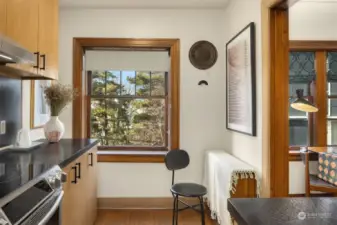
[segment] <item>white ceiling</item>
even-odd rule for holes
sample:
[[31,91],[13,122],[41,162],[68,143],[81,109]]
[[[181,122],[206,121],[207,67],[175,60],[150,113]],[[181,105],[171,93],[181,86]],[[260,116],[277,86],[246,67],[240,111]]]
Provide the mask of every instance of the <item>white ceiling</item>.
[[154,8],[158,9],[175,8],[191,8],[210,9],[225,8],[227,4],[230,0],[60,0],[60,7],[65,8],[125,8]]

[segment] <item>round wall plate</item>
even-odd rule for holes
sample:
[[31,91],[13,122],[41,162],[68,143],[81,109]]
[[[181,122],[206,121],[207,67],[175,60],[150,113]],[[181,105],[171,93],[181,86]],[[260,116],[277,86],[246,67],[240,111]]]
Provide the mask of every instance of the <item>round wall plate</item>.
[[204,70],[211,68],[216,62],[218,57],[218,55],[216,47],[211,43],[203,40],[204,41],[199,41],[192,45],[189,52],[189,59],[193,66],[199,69]]

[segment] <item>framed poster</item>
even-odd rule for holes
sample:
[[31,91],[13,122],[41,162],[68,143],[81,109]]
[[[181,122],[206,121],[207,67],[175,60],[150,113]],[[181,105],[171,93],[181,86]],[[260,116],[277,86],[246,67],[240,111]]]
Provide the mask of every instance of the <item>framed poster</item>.
[[32,80],[31,83],[31,106],[30,125],[31,129],[42,128],[45,123],[49,121],[50,115],[50,109],[46,102],[44,94],[44,90],[46,86],[47,87],[51,85],[51,81],[49,80]]
[[226,44],[226,63],[227,67],[226,72],[226,125],[227,129],[256,137],[256,96],[255,77],[256,73],[255,50],[255,26],[253,22],[248,25]]

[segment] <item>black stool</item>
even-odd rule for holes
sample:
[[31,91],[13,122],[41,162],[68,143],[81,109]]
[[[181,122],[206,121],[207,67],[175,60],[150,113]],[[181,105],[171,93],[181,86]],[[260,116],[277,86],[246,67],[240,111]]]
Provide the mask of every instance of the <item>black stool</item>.
[[[190,161],[189,156],[187,152],[183,150],[172,150],[167,153],[165,158],[165,162],[167,169],[172,171],[172,183],[171,192],[173,196],[174,200],[173,207],[173,225],[178,225],[178,212],[189,208],[201,213],[202,225],[205,225],[205,221],[204,206],[203,196],[207,194],[207,190],[204,186],[194,183],[179,183],[175,184],[174,182],[175,170],[183,169],[187,167]],[[199,198],[199,204],[194,205],[190,205],[179,199],[179,196],[194,198]],[[178,204],[180,202],[186,206],[183,208],[179,209]],[[199,205],[200,209],[196,209]]]

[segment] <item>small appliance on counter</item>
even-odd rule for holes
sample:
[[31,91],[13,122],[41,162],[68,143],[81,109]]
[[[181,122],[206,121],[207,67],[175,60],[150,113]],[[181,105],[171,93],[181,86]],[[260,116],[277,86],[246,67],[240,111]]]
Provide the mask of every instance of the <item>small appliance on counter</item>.
[[17,146],[24,148],[29,148],[32,144],[32,143],[30,135],[30,131],[27,129],[22,129],[20,130],[19,131],[17,135],[16,143],[16,147]]
[[24,129],[19,130],[18,134],[17,135],[16,142],[11,150],[29,150],[39,146],[44,143],[40,141],[31,141],[30,132],[28,129],[22,128]]

